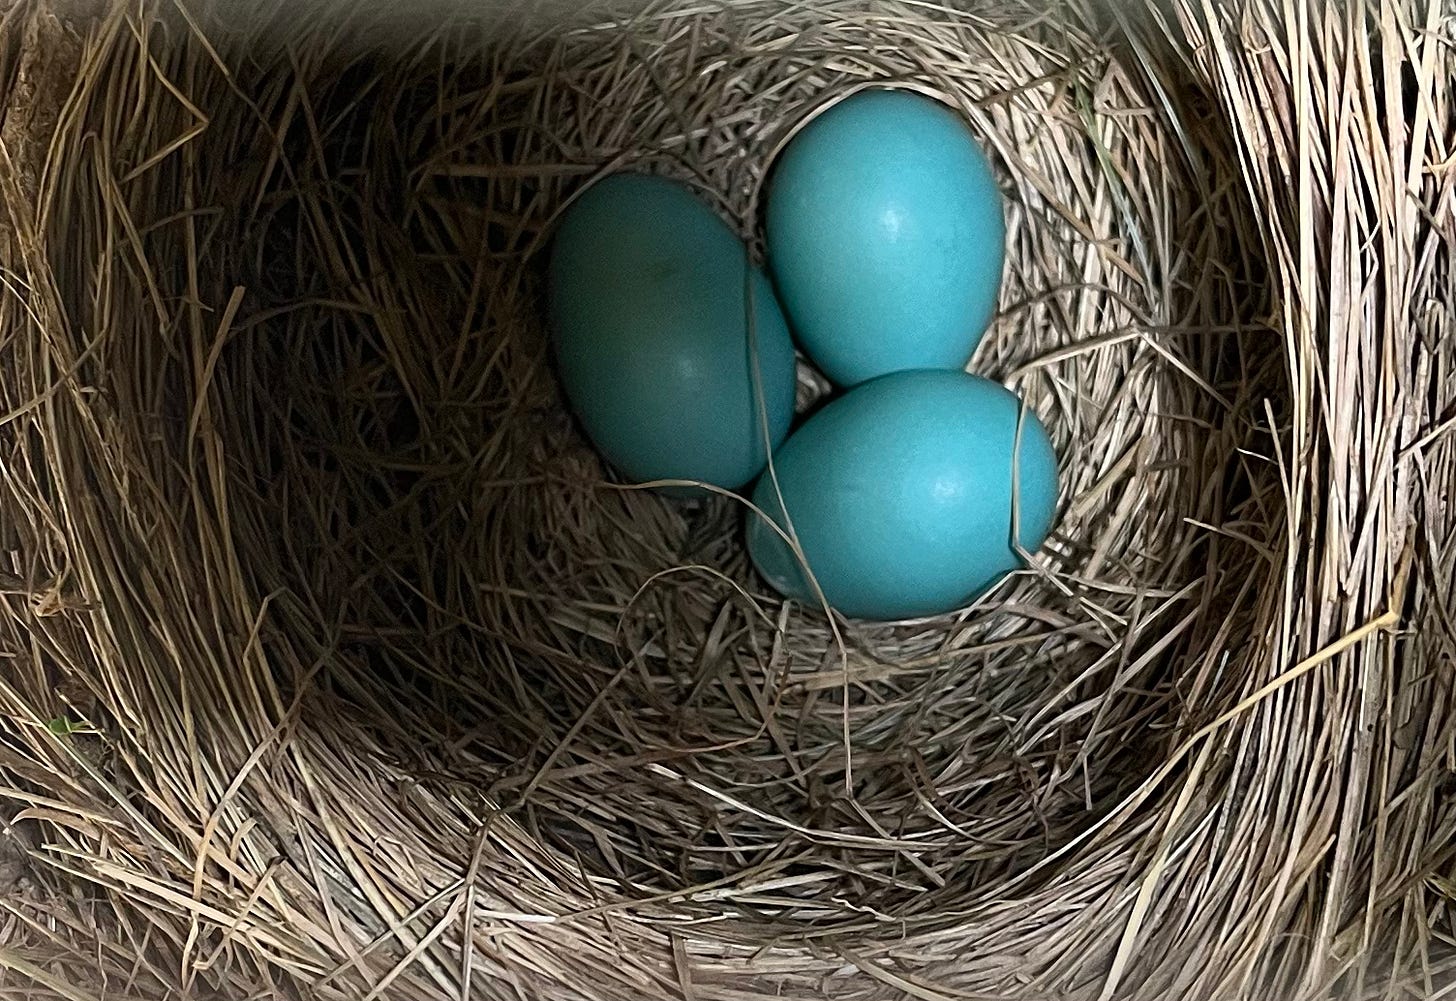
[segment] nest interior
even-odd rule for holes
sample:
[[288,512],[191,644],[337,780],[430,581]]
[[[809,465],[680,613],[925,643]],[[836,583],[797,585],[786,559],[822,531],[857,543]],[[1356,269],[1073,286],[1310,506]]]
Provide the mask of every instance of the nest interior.
[[[0,349],[0,794],[7,801],[0,878],[27,890],[0,905],[15,946],[0,947],[3,975],[53,997],[253,996],[724,1001],[800,999],[1429,996],[1452,938],[1452,566],[1451,181],[1450,28],[1433,5],[1162,5],[1119,11],[1086,4],[664,3],[609,17],[412,18],[362,11],[120,4],[110,11],[21,3],[4,15]],[[1051,429],[1063,466],[1059,528],[1031,568],[964,613],[894,626],[835,621],[768,595],[743,556],[740,500],[680,501],[613,483],[563,408],[542,329],[542,247],[570,194],[604,170],[660,171],[693,185],[757,248],[759,195],[776,153],[810,113],[869,84],[911,86],[962,109],[994,156],[1007,195],[1009,247],[1002,311],[973,366],[1020,391]]]

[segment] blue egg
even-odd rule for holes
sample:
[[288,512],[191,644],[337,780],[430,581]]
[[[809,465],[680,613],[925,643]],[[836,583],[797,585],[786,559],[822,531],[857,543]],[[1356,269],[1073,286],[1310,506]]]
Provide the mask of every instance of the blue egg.
[[1002,199],[989,162],[965,121],[948,106],[905,90],[868,90],[849,97],[812,120],[787,146],[770,176],[766,214],[766,237],[770,268],[789,319],[803,349],[831,380],[846,387],[894,371],[925,368],[963,369],[994,317],[1002,278],[1006,238]]
[[622,173],[595,183],[565,214],[551,248],[549,297],[553,347],[566,396],[590,439],[605,458],[632,482],[682,478],[733,490],[751,481],[766,465],[768,450],[783,441],[793,416],[796,383],[794,349],[781,308],[766,276],[749,262],[745,245],[710,208],[672,180]]
[[[929,616],[963,607],[1022,564],[1012,544],[1014,509],[1019,543],[1028,553],[1039,549],[1051,529],[1059,491],[1056,456],[1043,425],[1011,392],[997,383],[959,371],[921,370],[889,374],[854,388],[816,413],[775,452],[772,476],[766,472],[754,491],[753,502],[784,528],[790,519],[808,564],[830,604],[850,617],[889,620]],[[820,603],[793,552],[765,518],[750,514],[747,541],[752,561],[771,585],[784,595],[813,605]]]

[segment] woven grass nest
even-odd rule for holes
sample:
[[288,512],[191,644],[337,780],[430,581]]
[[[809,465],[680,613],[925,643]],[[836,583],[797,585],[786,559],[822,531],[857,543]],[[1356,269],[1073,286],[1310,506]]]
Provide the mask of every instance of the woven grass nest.
[[[1456,871],[1456,655],[1453,274],[1456,40],[1439,4],[1180,0],[1133,10],[1080,2],[669,2],[620,14],[404,7],[117,3],[113,10],[34,0],[0,13],[0,821],[0,995],[41,999],[251,998],[674,1001],[1434,997],[1450,979]],[[645,169],[687,180],[752,240],[765,171],[798,122],[870,82],[912,86],[962,108],[995,158],[1009,204],[1009,262],[1000,316],[974,364],[1020,392],[1052,428],[1064,469],[1059,528],[1032,567],[962,614],[888,626],[838,620],[775,600],[744,559],[738,501],[679,501],[614,483],[566,416],[541,332],[541,249],[566,198],[602,170]]]

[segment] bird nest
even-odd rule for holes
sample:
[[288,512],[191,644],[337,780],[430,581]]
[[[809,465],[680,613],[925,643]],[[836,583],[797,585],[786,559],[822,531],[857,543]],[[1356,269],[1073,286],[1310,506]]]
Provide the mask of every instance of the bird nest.
[[[588,13],[346,8],[121,3],[107,9],[34,0],[0,16],[0,802],[0,986],[58,998],[251,997],[644,1001],[1427,996],[1440,985],[1452,939],[1456,616],[1452,253],[1456,53],[1439,5],[1170,2],[1132,11],[1085,2],[669,2]],[[993,157],[1008,203],[1008,261],[1000,312],[973,365],[1021,393],[1050,429],[1063,467],[1058,529],[1030,566],[969,610],[892,625],[834,619],[772,596],[744,557],[741,498],[673,498],[613,481],[564,410],[542,329],[543,246],[566,199],[603,170],[642,169],[683,179],[754,242],[765,173],[797,125],[827,103],[872,83],[914,87],[963,111]],[[824,388],[805,370],[803,407]]]

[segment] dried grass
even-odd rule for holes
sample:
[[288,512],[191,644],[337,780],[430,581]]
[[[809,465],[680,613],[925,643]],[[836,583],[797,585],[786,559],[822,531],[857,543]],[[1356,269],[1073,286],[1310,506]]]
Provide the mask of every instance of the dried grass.
[[[547,31],[415,24],[412,38],[358,14],[277,6],[244,23],[217,9],[122,3],[97,18],[26,3],[4,14],[0,351],[0,797],[27,850],[30,890],[0,903],[0,994],[19,998],[294,997],[737,1001],[811,999],[1430,997],[1450,981],[1456,898],[1456,709],[1452,689],[1456,375],[1452,375],[1453,39],[1439,3],[1171,3],[1129,13],[1078,3],[677,3]],[[795,124],[827,98],[886,79],[920,87],[965,109],[1000,159],[1010,195],[1011,264],[1002,317],[975,364],[1018,388],[1052,428],[1064,462],[1064,518],[1037,567],[964,614],[888,627],[828,622],[765,595],[741,553],[735,500],[683,504],[612,485],[564,415],[540,336],[538,250],[565,198],[597,170],[638,166],[688,179],[752,238],[763,171]]]

